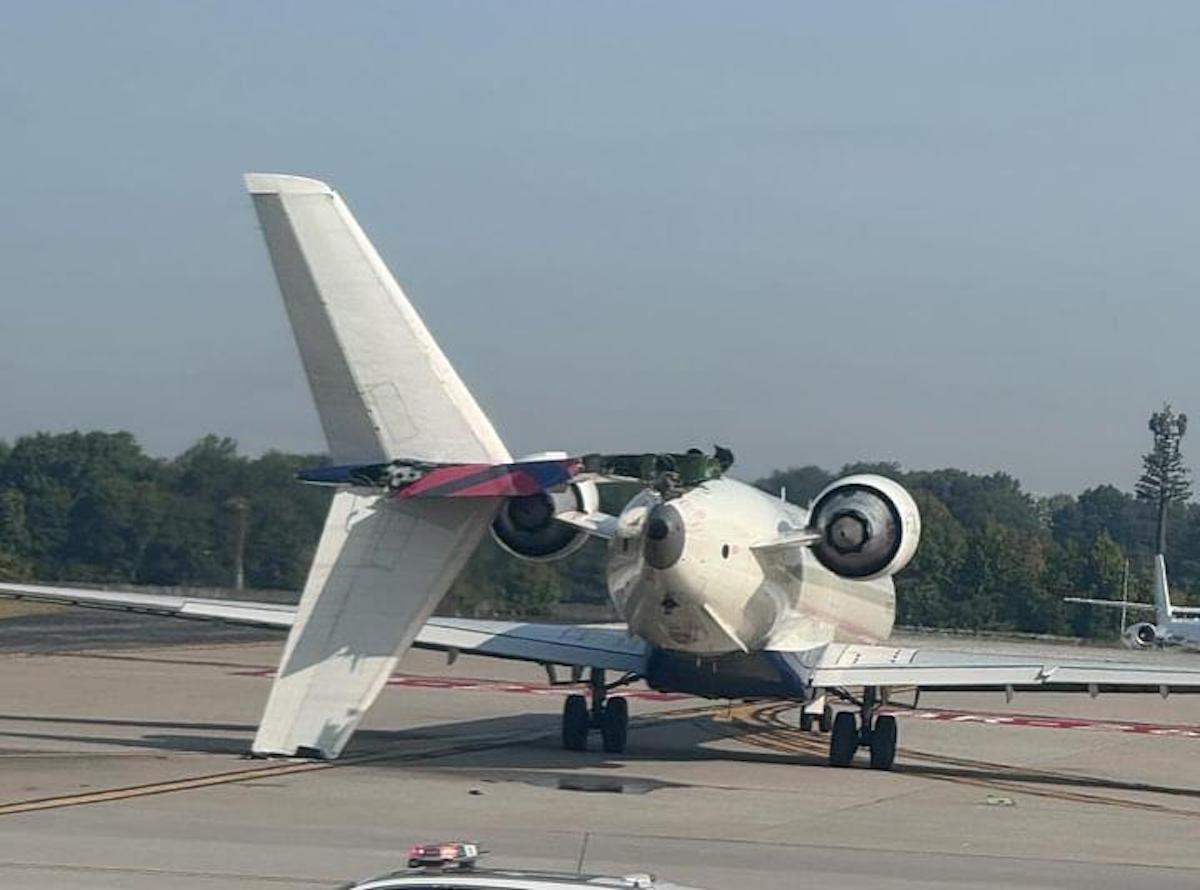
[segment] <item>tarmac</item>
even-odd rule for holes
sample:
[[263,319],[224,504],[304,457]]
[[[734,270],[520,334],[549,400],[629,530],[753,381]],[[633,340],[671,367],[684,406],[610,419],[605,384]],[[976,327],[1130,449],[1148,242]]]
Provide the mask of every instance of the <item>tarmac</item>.
[[[556,742],[562,689],[550,688],[538,667],[461,656],[453,665],[427,652],[408,656],[341,761],[246,760],[282,637],[231,638],[204,626],[104,615],[55,612],[0,621],[0,888],[326,888],[397,868],[412,842],[475,839],[489,849],[488,864],[598,873],[651,872],[666,880],[703,887],[974,888],[1196,888],[1200,879],[1200,697],[1017,695],[922,696],[916,709],[898,707],[901,751],[893,774],[870,771],[861,753],[854,769],[826,767],[827,736],[798,731],[795,708],[782,703],[729,704],[629,690],[634,721],[627,755],[564,753]],[[971,648],[971,641],[924,640],[925,644]],[[1150,653],[1155,658],[1190,660],[1198,655]]]

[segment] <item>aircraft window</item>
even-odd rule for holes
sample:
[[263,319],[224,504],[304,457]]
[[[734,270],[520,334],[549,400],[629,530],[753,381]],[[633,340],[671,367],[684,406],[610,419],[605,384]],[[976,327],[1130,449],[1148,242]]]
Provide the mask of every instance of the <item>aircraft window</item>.
[[722,558],[728,559],[730,552],[730,547],[728,544],[724,544],[721,549]]

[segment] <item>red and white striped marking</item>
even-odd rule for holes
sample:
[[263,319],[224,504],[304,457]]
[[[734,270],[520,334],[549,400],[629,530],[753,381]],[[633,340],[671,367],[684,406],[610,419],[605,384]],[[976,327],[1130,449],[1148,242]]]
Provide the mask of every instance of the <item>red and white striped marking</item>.
[[[462,677],[442,677],[419,675],[394,674],[387,682],[388,686],[437,690],[500,692],[539,695],[565,695],[588,690],[586,684],[559,686],[518,681],[508,681]],[[691,698],[685,694],[660,692],[643,689],[616,690],[610,695],[648,701],[672,701]],[[236,675],[272,678],[275,673],[274,669],[266,668],[233,671]]]
[[[884,709],[897,716],[908,719],[994,726],[1011,726],[1066,730],[1084,730],[1185,738],[1200,738],[1200,726],[1022,714],[942,709]],[[432,690],[490,692],[559,696],[587,690],[586,684],[563,686],[551,686],[547,684],[480,678],[395,674],[388,681],[389,686]],[[612,693],[632,699],[657,702],[683,700],[692,696],[642,689],[630,689]],[[266,667],[233,671],[236,675],[272,678],[275,670]]]
[[1117,721],[1100,719],[1074,718],[1036,715],[932,709],[907,710],[901,709],[888,709],[889,713],[912,719],[970,724],[1101,731],[1187,738],[1200,738],[1200,727],[1196,726]]

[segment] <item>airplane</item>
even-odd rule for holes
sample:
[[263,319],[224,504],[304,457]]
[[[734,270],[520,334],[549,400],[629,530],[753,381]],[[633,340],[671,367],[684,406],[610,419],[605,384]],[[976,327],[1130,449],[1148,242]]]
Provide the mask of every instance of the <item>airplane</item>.
[[[337,758],[405,652],[412,647],[525,661],[544,666],[553,682],[581,683],[588,692],[564,697],[560,741],[566,750],[585,750],[594,731],[609,754],[627,750],[628,705],[617,689],[637,680],[659,689],[717,699],[785,699],[800,705],[802,727],[818,717],[829,731],[829,764],[847,768],[863,748],[873,769],[890,770],[897,754],[897,720],[884,707],[895,690],[1037,692],[1200,692],[1200,669],[1039,656],[1004,656],[889,645],[896,610],[893,579],[916,554],[922,525],[914,499],[898,482],[878,475],[854,475],[832,481],[805,510],[729,476],[730,452],[570,456],[554,451],[515,460],[338,194],[323,181],[283,174],[247,174],[246,180],[325,435],[331,465],[300,473],[302,482],[334,486],[331,506],[299,601],[296,606],[10,583],[0,585],[3,596],[277,629],[288,634],[251,749],[253,756]],[[607,585],[621,625],[563,625],[435,617],[434,609],[488,530],[514,558],[546,562],[567,557],[591,537],[607,540]],[[614,480],[638,480],[639,490],[615,516],[600,511],[599,486]]]
[[1137,622],[1122,630],[1122,639],[1127,647],[1137,649],[1175,647],[1200,649],[1200,608],[1174,606],[1170,599],[1164,555],[1156,553],[1153,583],[1153,604],[1090,598],[1066,597],[1063,601],[1112,608],[1121,608],[1123,616],[1126,610],[1154,613],[1154,621]]

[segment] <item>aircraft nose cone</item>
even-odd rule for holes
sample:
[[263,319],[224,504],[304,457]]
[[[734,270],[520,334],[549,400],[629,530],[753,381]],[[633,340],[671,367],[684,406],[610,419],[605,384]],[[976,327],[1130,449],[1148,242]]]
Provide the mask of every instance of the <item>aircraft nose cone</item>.
[[671,568],[680,558],[684,549],[685,537],[685,524],[682,517],[673,505],[659,504],[651,510],[647,520],[645,543],[645,559],[651,567],[661,570]]

